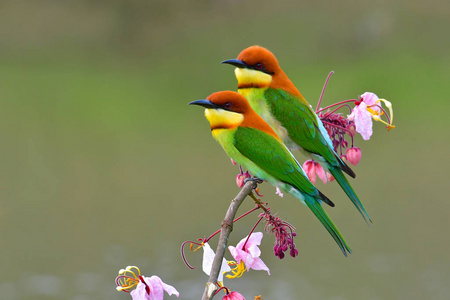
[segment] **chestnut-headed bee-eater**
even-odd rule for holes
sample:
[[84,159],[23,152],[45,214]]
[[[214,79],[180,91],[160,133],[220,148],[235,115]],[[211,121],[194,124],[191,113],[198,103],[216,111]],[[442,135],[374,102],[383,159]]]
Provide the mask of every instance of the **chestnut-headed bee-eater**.
[[370,219],[364,207],[343,173],[344,172],[354,178],[355,174],[338,155],[335,151],[329,136],[322,123],[309,104],[283,71],[272,52],[260,46],[252,46],[243,50],[236,59],[226,60],[222,62],[236,66],[235,73],[238,83],[238,92],[247,98],[252,108],[268,123],[281,138],[288,148],[292,150],[298,149],[308,156],[322,164],[333,176],[351,200],[366,221]]
[[315,215],[325,227],[347,257],[347,252],[352,253],[338,229],[322,207],[322,201],[334,207],[334,203],[319,191],[315,187],[309,180],[306,174],[295,158],[274,131],[250,106],[246,98],[236,92],[228,91],[214,93],[205,99],[188,103],[205,107],[205,115],[210,124],[213,137],[219,142],[229,157],[246,169],[254,176],[269,182],[283,191],[291,194],[310,208]]

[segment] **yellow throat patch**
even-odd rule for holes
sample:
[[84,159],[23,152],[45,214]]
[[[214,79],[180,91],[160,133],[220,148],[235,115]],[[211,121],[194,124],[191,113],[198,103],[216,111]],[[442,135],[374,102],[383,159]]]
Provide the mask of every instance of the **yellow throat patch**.
[[205,116],[209,122],[212,130],[217,129],[232,128],[236,127],[240,125],[244,119],[244,115],[237,113],[221,109],[205,109]]
[[263,72],[255,70],[242,68],[236,68],[235,71],[235,75],[238,81],[238,86],[241,87],[266,87],[270,85],[272,81],[272,76]]

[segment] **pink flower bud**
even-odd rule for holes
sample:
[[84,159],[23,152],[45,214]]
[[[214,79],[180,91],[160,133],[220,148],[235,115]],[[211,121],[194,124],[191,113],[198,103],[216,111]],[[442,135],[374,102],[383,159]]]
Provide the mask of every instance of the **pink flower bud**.
[[239,188],[242,188],[244,184],[244,179],[243,174],[238,174],[236,177],[236,183]]
[[356,133],[356,128],[354,124],[349,124],[351,125],[348,125],[346,129],[350,132],[347,132],[350,134],[348,135],[354,136]]
[[346,154],[348,162],[349,162],[354,165],[357,165],[359,162],[361,158],[361,152],[360,148],[354,147],[347,149],[347,154]]
[[238,174],[236,177],[236,183],[239,188],[241,188],[245,185],[244,184],[245,179],[250,177],[250,175],[247,170],[247,172]]
[[225,295],[226,296],[223,296],[222,300],[245,300],[245,298],[239,293],[235,291],[231,292],[230,293]]

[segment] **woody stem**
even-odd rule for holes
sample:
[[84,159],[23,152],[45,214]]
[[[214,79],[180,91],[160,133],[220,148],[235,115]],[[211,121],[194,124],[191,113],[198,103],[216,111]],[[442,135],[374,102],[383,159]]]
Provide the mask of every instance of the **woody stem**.
[[239,207],[243,201],[252,191],[255,186],[255,183],[251,181],[248,181],[241,190],[238,194],[231,202],[224,219],[221,225],[221,231],[220,236],[212,266],[209,279],[208,280],[201,300],[211,300],[214,296],[214,294],[217,289],[217,285],[216,285],[227,245],[227,242],[233,226],[233,220],[237,211]]

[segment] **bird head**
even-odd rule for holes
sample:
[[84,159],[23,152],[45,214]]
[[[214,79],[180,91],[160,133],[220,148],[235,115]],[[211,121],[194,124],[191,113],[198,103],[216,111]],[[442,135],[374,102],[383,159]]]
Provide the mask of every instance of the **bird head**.
[[263,47],[255,45],[245,49],[238,55],[237,59],[231,59],[220,62],[223,63],[230,64],[236,67],[235,74],[238,81],[238,88],[266,88],[264,87],[280,88],[285,90],[292,94],[302,97],[302,96],[281,68],[277,59],[271,51]]
[[244,116],[252,112],[252,110],[247,100],[241,95],[235,92],[229,91],[220,91],[212,94],[205,99],[190,102],[189,105],[199,105],[205,107],[205,115],[211,126],[211,129],[232,128],[239,126],[244,120]]
[[276,58],[270,51],[263,47],[255,45],[245,49],[238,55],[237,59],[224,60],[222,63],[230,64],[236,66],[235,73],[240,87],[244,86],[261,87],[269,86],[275,76],[282,71]]
[[205,107],[205,115],[211,126],[214,136],[214,130],[219,129],[232,129],[239,126],[244,127],[251,127],[262,131],[280,140],[280,139],[269,125],[253,110],[245,97],[236,92],[230,91],[220,91],[212,94],[205,99],[197,100],[189,103],[189,105],[197,105]]

